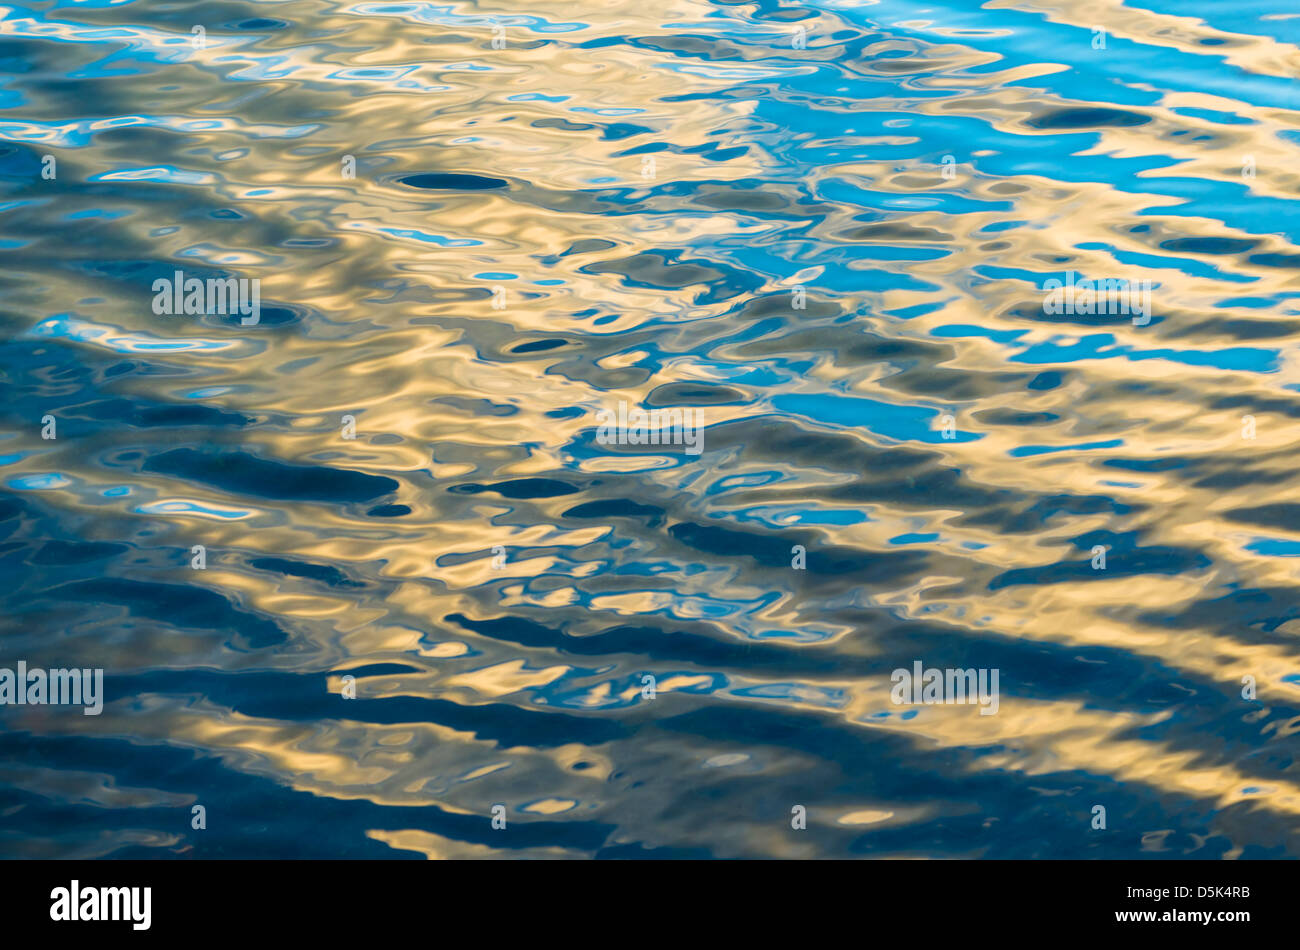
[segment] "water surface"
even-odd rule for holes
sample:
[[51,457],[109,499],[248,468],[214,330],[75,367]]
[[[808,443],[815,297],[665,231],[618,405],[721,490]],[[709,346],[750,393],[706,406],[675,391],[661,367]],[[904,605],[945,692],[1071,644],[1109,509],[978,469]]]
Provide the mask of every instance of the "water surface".
[[[1079,2],[584,2],[495,7],[464,2],[227,2],[197,5],[97,0],[0,7],[0,664],[105,669],[103,714],[51,706],[0,707],[0,854],[12,857],[1294,857],[1300,854],[1300,585],[1298,233],[1300,16],[1292,0]],[[619,405],[701,409],[705,450],[601,443],[595,414]],[[999,670],[1000,707],[893,705],[890,672],[925,666]],[[154,314],[153,282],[175,274],[260,280],[262,316]],[[1043,285],[1070,275],[1151,281],[1150,322],[1114,314],[1046,314]]]

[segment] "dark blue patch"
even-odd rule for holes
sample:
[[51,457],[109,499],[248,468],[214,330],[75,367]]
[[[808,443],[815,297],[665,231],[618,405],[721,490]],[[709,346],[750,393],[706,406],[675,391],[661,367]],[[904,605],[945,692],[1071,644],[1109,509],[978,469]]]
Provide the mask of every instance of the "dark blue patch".
[[288,639],[286,634],[273,622],[236,606],[226,598],[207,588],[195,585],[169,584],[112,578],[100,578],[68,584],[50,591],[51,595],[62,600],[109,603],[123,606],[138,616],[145,617],[178,629],[230,630],[240,634],[254,650],[275,645]]
[[322,565],[276,557],[253,558],[249,563],[252,568],[319,581],[331,587],[340,588],[359,588],[366,585],[350,579],[339,569],[331,565]]
[[261,459],[241,451],[223,452],[176,449],[148,459],[143,466],[144,471],[186,478],[215,486],[233,494],[246,494],[261,498],[343,503],[363,502],[398,489],[398,483],[390,478],[323,466],[301,466]]
[[398,180],[402,183],[416,188],[436,190],[488,190],[508,187],[508,181],[501,179],[465,174],[443,173],[428,173],[407,176]]
[[493,492],[512,499],[527,499],[558,496],[577,493],[580,489],[568,483],[553,479],[531,478],[503,482],[492,485],[465,484],[451,487],[447,490],[454,493],[474,494],[485,492]]
[[374,517],[400,517],[411,513],[411,509],[407,506],[402,504],[389,504],[374,507],[367,512],[367,516]]
[[1140,126],[1150,123],[1151,118],[1126,110],[1103,108],[1062,108],[1047,112],[1037,117],[1026,120],[1026,124],[1033,128],[1048,130],[1082,130],[1109,127]]
[[561,339],[543,339],[522,344],[509,351],[513,353],[523,353],[545,351],[565,346],[568,341]]

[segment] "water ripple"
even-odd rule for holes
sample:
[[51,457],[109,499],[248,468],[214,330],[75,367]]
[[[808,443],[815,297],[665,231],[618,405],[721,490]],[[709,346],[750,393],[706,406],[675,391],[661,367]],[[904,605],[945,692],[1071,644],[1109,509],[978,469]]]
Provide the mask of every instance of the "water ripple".
[[[562,11],[491,10],[472,3],[250,3],[200,10],[101,0],[0,8],[0,385],[0,570],[6,666],[104,668],[103,714],[32,705],[0,711],[0,852],[7,856],[546,857],[1294,857],[1300,854],[1299,718],[1300,506],[1295,501],[1297,285],[1300,22],[1290,0],[917,4],[913,0],[569,5]],[[911,665],[1000,671],[998,710],[891,702],[891,672]],[[258,279],[263,303],[255,326],[232,310],[168,315],[151,308],[154,282],[180,272],[208,283]],[[601,417],[621,407],[700,415],[701,448],[603,438]],[[1080,279],[1150,282],[1149,312],[1047,305],[1052,287]],[[192,828],[195,804],[221,819]]]

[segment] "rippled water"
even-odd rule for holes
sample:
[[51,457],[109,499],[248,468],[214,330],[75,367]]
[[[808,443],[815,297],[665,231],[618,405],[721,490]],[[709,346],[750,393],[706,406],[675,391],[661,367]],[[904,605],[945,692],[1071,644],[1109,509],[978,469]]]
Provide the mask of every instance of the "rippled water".
[[[104,668],[104,712],[35,705],[0,708],[0,853],[12,856],[586,856],[1275,857],[1300,855],[1297,418],[1300,9],[1293,0],[1078,2],[614,2],[494,6],[392,2],[170,3],[97,0],[0,7],[0,594],[4,666]],[[891,671],[914,664],[1000,671],[999,709],[891,703]],[[175,273],[260,279],[262,316],[155,314],[152,286]],[[596,416],[619,406],[700,408],[704,449],[602,442]],[[1045,286],[1071,276],[1152,281],[1149,323],[1125,315],[1045,312]]]

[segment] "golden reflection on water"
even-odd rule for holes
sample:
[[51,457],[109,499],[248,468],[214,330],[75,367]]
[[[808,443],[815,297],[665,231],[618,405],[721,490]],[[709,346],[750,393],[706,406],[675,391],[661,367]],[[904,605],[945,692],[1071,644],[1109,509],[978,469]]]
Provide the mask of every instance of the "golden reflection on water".
[[[1295,502],[1292,328],[1295,254],[1281,225],[1241,226],[1181,207],[1196,187],[1239,185],[1245,155],[1257,171],[1243,186],[1256,201],[1294,200],[1296,110],[1234,97],[1228,69],[1290,81],[1300,53],[1293,44],[1109,2],[990,2],[969,15],[997,27],[999,10],[1038,12],[1043,36],[1106,25],[1113,50],[1132,44],[1216,58],[1202,90],[1161,91],[1160,74],[1126,78],[1151,101],[1114,103],[1082,81],[1063,98],[1052,46],[1010,59],[916,13],[848,57],[838,37],[869,29],[846,12],[820,11],[806,57],[754,37],[788,36],[790,22],[748,20],[749,9],[700,3],[569,5],[534,15],[585,26],[551,34],[512,24],[508,49],[492,50],[484,11],[456,2],[441,21],[342,3],[314,12],[291,3],[266,15],[308,21],[331,39],[231,36],[192,51],[185,33],[137,25],[117,42],[172,49],[166,94],[146,75],[116,85],[94,114],[193,117],[211,124],[144,156],[115,143],[76,148],[56,126],[30,127],[79,181],[164,163],[196,176],[166,199],[239,211],[238,222],[165,209],[146,181],[61,198],[60,214],[94,206],[117,213],[122,255],[260,277],[264,303],[309,315],[255,332],[152,315],[138,291],[33,255],[12,310],[33,325],[59,312],[109,334],[70,342],[98,362],[132,356],[160,370],[114,380],[114,396],[149,403],[192,399],[252,421],[207,437],[109,429],[45,445],[25,434],[8,478],[62,472],[71,482],[39,495],[85,537],[128,541],[143,552],[207,546],[210,569],[167,581],[210,589],[289,631],[288,646],[238,654],[226,632],[60,609],[81,661],[124,674],[160,669],[313,674],[337,695],[343,673],[359,669],[357,719],[251,716],[213,698],[164,692],[113,698],[99,719],[9,712],[16,728],[194,750],[233,772],[318,797],[475,817],[505,801],[512,820],[609,824],[609,844],[707,848],[714,856],[839,856],[857,836],[989,813],[998,799],[958,793],[969,776],[1045,791],[1033,810],[1051,833],[1086,817],[1093,793],[1116,787],[1175,816],[1195,807],[1232,847],[1296,850],[1297,785],[1258,750],[1294,740],[1294,618],[1264,633],[1198,609],[1236,589],[1294,590],[1291,562],[1247,549],[1260,535],[1298,539],[1284,527],[1242,523],[1232,511]],[[932,706],[905,720],[889,704],[889,671],[926,655],[916,624],[939,629],[977,667],[987,643],[1111,652],[1183,686],[1189,706],[1143,700],[1118,681],[1112,695],[1082,696],[1058,682],[1021,694],[1029,669],[1004,669],[1000,713]],[[202,444],[396,479],[402,518],[367,517],[366,506],[249,496],[104,459]],[[571,509],[602,497],[662,507],[668,519],[778,534],[783,528],[874,560],[920,549],[924,561],[884,580],[867,571],[792,581],[788,567],[691,548],[662,526]],[[579,641],[631,625],[844,662],[844,671],[619,649],[577,654],[478,633],[451,618],[521,617]],[[726,386],[739,397],[706,405],[706,455],[591,445],[596,409],[653,402],[668,387]],[[488,707],[612,720],[630,732],[544,746],[430,722],[368,722],[367,704],[407,698]],[[769,709],[870,744],[881,769],[940,774],[955,784],[912,796],[813,745],[665,726],[671,716]],[[1051,322],[1028,275],[1066,271],[1155,280],[1152,324]],[[909,440],[780,410],[775,397],[826,394],[949,410],[971,441]],[[1089,559],[1075,540],[1089,532],[1134,533],[1142,544],[1203,554],[1181,570],[989,587],[1005,573]],[[1084,125],[1066,175],[1046,155],[1037,173],[992,174],[981,163],[1009,146],[1031,155],[1063,132],[1040,121],[1061,109],[1092,107],[1140,113],[1144,125]],[[356,834],[432,858],[585,856],[589,847],[497,847],[407,823]],[[28,783],[116,808],[181,798],[66,769]],[[943,177],[917,126],[974,119],[990,138]],[[247,566],[257,556],[330,564],[365,586],[325,588]],[[447,489],[519,479],[565,480],[580,493],[521,499]],[[436,170],[503,180],[501,189],[422,191],[399,179]],[[1003,517],[980,519],[979,503],[914,489],[920,474],[950,471]],[[1234,348],[1276,349],[1276,373],[1224,365],[1209,358]],[[78,11],[45,35],[85,45],[84,22],[122,23],[113,10]],[[1203,844],[1145,824],[1133,846],[1193,854]],[[1006,528],[1052,496],[1114,500]],[[993,839],[956,846],[944,855],[1038,854],[1032,844]],[[764,441],[776,419],[829,438],[821,447]],[[1035,362],[1018,358],[1036,345],[1064,351],[1105,333],[1094,355]],[[818,838],[791,840],[787,808],[806,800]],[[1162,244],[1195,237],[1253,241],[1239,254]],[[887,452],[901,441],[927,458],[892,480]],[[1187,459],[1188,466],[1135,470],[1102,467],[1101,459]],[[176,848],[176,836],[125,827],[108,839]],[[691,804],[697,789],[715,789],[726,813],[707,820]],[[1258,678],[1258,703],[1237,702],[1243,674]],[[1044,370],[1063,372],[1058,388],[1026,388]],[[655,703],[639,702],[644,671],[658,677]],[[1098,161],[1148,164],[1110,179]],[[864,511],[856,524],[796,514]],[[806,312],[785,305],[796,283],[810,292]],[[889,842],[877,855],[941,856]],[[895,537],[936,532],[942,538],[900,549]],[[356,416],[357,440],[339,437],[342,415]],[[356,180],[340,178],[340,156],[356,157]],[[1243,413],[1255,416],[1256,440],[1242,441]],[[1181,110],[1231,113],[1232,125]],[[142,576],[169,576],[152,554]]]

